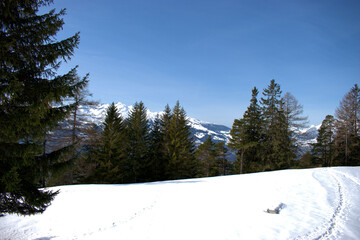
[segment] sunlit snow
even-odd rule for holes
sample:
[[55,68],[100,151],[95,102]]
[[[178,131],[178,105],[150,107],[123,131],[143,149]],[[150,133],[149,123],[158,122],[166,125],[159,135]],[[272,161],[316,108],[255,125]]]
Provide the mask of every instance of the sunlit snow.
[[[177,239],[182,240],[187,239],[360,239],[360,167],[349,167],[345,168],[328,168],[301,170],[289,170],[251,174],[148,183],[119,185],[81,185],[54,187],[61,191],[47,211],[41,215],[23,217],[15,215],[10,215],[0,218],[0,239],[150,239],[159,240]],[[281,204],[285,207],[277,214],[269,214],[265,210],[274,209]]]

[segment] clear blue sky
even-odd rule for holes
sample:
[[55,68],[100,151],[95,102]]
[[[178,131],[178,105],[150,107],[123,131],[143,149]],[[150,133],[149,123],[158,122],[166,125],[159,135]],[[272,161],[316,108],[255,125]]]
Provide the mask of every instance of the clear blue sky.
[[90,74],[90,90],[95,98],[103,103],[120,102],[130,105],[142,100],[151,111],[161,111],[167,103],[172,107],[178,99],[189,116],[202,120],[231,126],[235,118],[241,117],[249,104],[251,89],[255,86],[262,92],[274,78],[284,92],[291,92],[304,107],[304,114],[308,116],[311,124],[320,124],[327,114],[333,114],[341,99],[360,78],[360,0],[354,0],[224,0],[110,0],[55,0],[51,8],[67,8],[64,29],[58,35],[58,39],[63,39],[78,31],[81,31],[81,43],[68,67],[79,65],[80,75]]

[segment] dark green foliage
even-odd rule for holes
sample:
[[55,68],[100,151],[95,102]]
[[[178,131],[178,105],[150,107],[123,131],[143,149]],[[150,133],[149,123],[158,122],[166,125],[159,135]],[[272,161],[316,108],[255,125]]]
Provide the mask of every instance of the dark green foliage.
[[302,169],[307,168],[319,167],[323,166],[316,163],[317,161],[313,154],[309,151],[305,153],[299,160],[295,161],[293,168],[297,168]]
[[79,80],[75,68],[65,75],[57,75],[55,71],[59,68],[61,59],[66,61],[70,59],[79,43],[79,33],[67,39],[58,42],[54,40],[58,31],[62,29],[64,23],[61,17],[65,14],[65,9],[56,14],[54,10],[42,15],[38,15],[38,8],[51,3],[50,1],[25,0],[21,1],[13,0],[3,0],[0,5],[0,66],[0,126],[0,185],[1,213],[8,213],[31,214],[44,211],[56,194],[51,192],[37,189],[40,171],[43,185],[47,170],[57,167],[59,169],[66,165],[64,157],[67,150],[59,150],[55,154],[44,151],[44,141],[45,135],[67,116],[75,106],[71,104],[65,105],[63,101],[74,96],[81,89],[87,84],[87,78]]
[[124,123],[123,119],[117,111],[117,109],[114,103],[112,103],[107,110],[106,115],[104,122],[104,128],[100,140],[99,149],[97,155],[97,166],[94,177],[98,183],[118,183],[122,182],[123,178],[122,170],[125,159],[125,142]]
[[262,159],[261,155],[263,142],[263,132],[264,124],[261,110],[258,104],[257,99],[258,91],[256,87],[252,91],[252,97],[250,103],[250,105],[245,112],[242,119],[235,119],[230,134],[231,137],[228,145],[230,149],[236,151],[237,155],[237,160],[235,164],[236,172],[239,173],[261,171],[261,164]]
[[215,149],[217,160],[217,174],[215,175],[229,175],[233,170],[233,165],[231,161],[227,160],[228,153],[228,149],[225,144],[225,142],[217,142],[219,143],[215,143]]
[[157,116],[154,122],[150,135],[150,146],[149,155],[150,165],[149,169],[151,173],[151,181],[167,180],[166,174],[166,170],[168,163],[168,159],[167,157],[164,136],[164,132],[162,126],[162,121],[160,117],[161,116]]
[[179,101],[173,109],[170,119],[166,145],[167,153],[169,157],[169,163],[167,168],[167,172],[170,179],[179,179],[186,178],[195,177],[197,173],[197,165],[194,153],[195,150],[194,141],[191,136],[190,127],[188,123],[184,109],[180,107]]
[[285,105],[281,97],[280,85],[274,82],[276,81],[272,79],[270,85],[264,90],[263,94],[264,98],[261,98],[264,122],[264,152],[263,154],[265,170],[285,169],[291,167],[291,162],[295,156],[294,151],[293,143],[291,139],[291,133],[288,119],[286,118]]
[[333,166],[334,155],[335,147],[335,120],[333,116],[331,115],[327,115],[325,119],[323,121],[319,130],[318,131],[317,144],[316,142],[313,146],[313,152],[314,154],[322,165],[328,167]]
[[210,135],[205,141],[205,142],[199,145],[195,153],[196,156],[199,162],[199,175],[202,177],[216,176],[218,174],[217,163],[217,153],[215,147],[215,143],[212,141]]
[[224,175],[229,174],[231,170],[231,164],[227,161],[226,157],[227,153],[227,149],[225,146],[224,142],[214,143],[209,135],[204,143],[200,144],[195,152],[195,155],[198,161],[199,170],[198,177],[206,177]]
[[150,174],[148,171],[150,167],[149,154],[149,150],[150,140],[149,138],[150,128],[145,106],[144,106],[143,102],[135,103],[135,104],[129,114],[127,121],[127,165],[128,181],[132,182],[136,182],[147,181],[150,179]]

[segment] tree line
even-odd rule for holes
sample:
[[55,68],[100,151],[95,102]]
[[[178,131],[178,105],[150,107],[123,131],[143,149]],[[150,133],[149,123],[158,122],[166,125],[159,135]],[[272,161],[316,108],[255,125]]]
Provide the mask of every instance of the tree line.
[[294,164],[297,149],[296,140],[296,130],[306,125],[307,121],[307,117],[302,116],[303,112],[303,108],[291,93],[287,93],[282,97],[282,91],[279,84],[273,79],[267,88],[265,88],[259,102],[258,97],[259,91],[255,86],[252,90],[252,95],[249,106],[241,118],[235,119],[230,134],[229,148],[235,151],[237,156],[235,167],[238,173],[244,173],[284,169],[291,168]]
[[298,160],[297,155],[298,148],[297,144],[298,130],[307,126],[307,117],[302,116],[303,112],[303,108],[292,94],[288,92],[283,96],[279,85],[273,78],[267,88],[265,88],[259,102],[258,99],[259,90],[254,86],[250,103],[242,118],[235,119],[230,134],[231,138],[228,144],[229,148],[236,152],[237,159],[234,164],[235,172],[240,173],[259,172],[264,171],[295,168],[342,166],[356,166],[360,165],[360,135],[359,131],[360,117],[360,91],[357,84],[345,95],[335,113],[335,117],[331,115],[327,115],[323,121],[318,131],[318,135],[315,143],[311,145],[311,151],[306,153]]
[[356,83],[345,96],[344,96],[335,112],[335,116],[331,115],[327,115],[323,121],[318,131],[317,141],[312,145],[313,147],[311,151],[304,156],[299,163],[299,167],[325,166],[323,167],[340,166],[360,166],[360,134],[359,130],[360,124],[360,89]]
[[79,166],[75,166],[74,174],[77,182],[90,183],[129,183],[200,177],[230,174],[231,165],[226,158],[227,150],[224,142],[215,143],[209,138],[197,148],[194,141],[185,111],[178,101],[172,109],[167,104],[162,115],[157,115],[152,125],[147,116],[147,110],[143,102],[136,102],[126,118],[120,115],[114,103],[108,107],[102,126],[92,125],[87,133],[78,162]]

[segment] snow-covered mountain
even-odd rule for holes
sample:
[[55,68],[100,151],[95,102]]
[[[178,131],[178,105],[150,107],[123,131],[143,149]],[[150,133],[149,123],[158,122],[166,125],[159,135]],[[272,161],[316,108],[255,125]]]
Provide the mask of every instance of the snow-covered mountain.
[[297,144],[299,148],[299,155],[301,155],[311,150],[311,144],[312,144],[316,143],[316,139],[318,135],[318,129],[319,129],[321,125],[311,125],[310,127],[298,130],[297,133]]
[[[189,122],[193,136],[197,145],[201,144],[206,140],[208,136],[211,136],[212,140],[216,142],[223,141],[226,143],[229,141],[230,135],[230,128],[226,126],[218,124],[206,122],[199,120],[194,118],[188,117]],[[299,147],[299,153],[300,155],[310,150],[311,146],[310,143],[316,143],[317,131],[320,126],[313,125],[308,128],[298,130],[297,144]],[[83,107],[79,108],[82,113],[89,116],[89,121],[99,125],[103,122],[106,114],[106,111],[110,104],[101,104],[97,106]],[[117,108],[119,113],[125,118],[128,116],[129,112],[132,108],[132,106],[128,106],[120,102],[115,104]],[[151,112],[148,108],[147,112],[147,116],[151,123],[153,122],[158,114],[160,115],[164,112]]]
[[[195,139],[196,144],[200,144],[206,140],[209,135],[215,142],[222,141],[228,142],[229,136],[230,128],[226,126],[217,124],[210,123],[202,121],[189,117],[188,118],[189,122],[193,136]],[[80,107],[80,112],[85,115],[89,116],[89,121],[98,125],[102,124],[106,115],[106,111],[110,104],[101,104],[97,106],[84,107]],[[134,107],[128,106],[119,102],[114,105],[117,107],[119,113],[125,118],[127,117],[130,111]],[[160,115],[164,112],[151,112],[148,108],[147,115],[150,123],[153,123],[157,115]]]
[[340,167],[338,168],[323,168],[300,170],[290,170],[227,176],[147,183],[109,185],[103,184],[62,186],[51,188],[52,191],[60,190],[59,194],[43,214],[28,216],[7,215],[0,218],[0,239],[50,239],[54,240],[67,239],[121,239],[134,240],[138,239],[159,240],[193,240],[204,239],[209,240],[236,239],[360,239],[360,167]]

